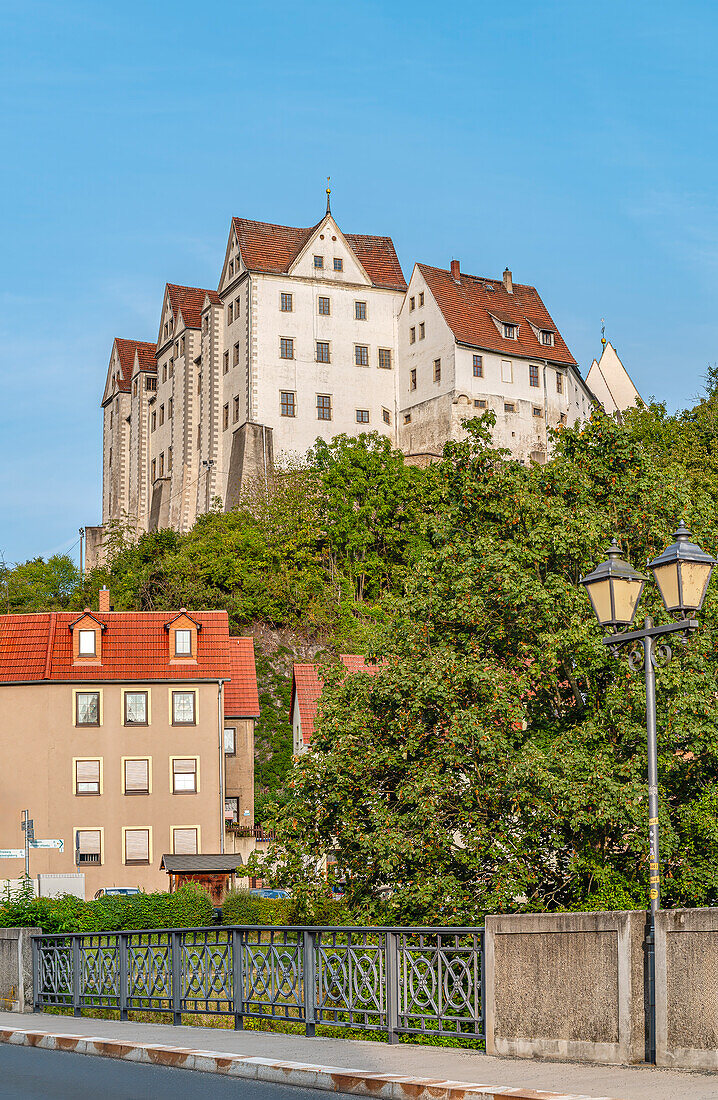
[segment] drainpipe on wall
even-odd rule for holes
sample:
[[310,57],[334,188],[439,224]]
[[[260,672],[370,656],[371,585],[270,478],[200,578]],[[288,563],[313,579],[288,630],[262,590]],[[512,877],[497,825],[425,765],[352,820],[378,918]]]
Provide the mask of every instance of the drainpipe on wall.
[[224,755],[224,725],[223,702],[224,679],[218,679],[218,716],[219,738],[219,790],[220,812],[220,853],[224,854],[225,850],[224,791],[224,768],[225,764]]

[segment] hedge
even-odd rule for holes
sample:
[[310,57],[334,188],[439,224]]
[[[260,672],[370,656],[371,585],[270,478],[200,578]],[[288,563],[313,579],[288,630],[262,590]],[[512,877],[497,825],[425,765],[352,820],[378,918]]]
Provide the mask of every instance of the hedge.
[[344,902],[340,900],[322,900],[313,914],[310,922],[300,920],[296,911],[296,903],[291,897],[272,899],[252,894],[247,890],[235,889],[228,892],[222,906],[222,920],[224,925],[286,925],[310,923],[320,925],[338,925],[352,922]]
[[0,903],[0,926],[40,927],[45,933],[76,932],[110,932],[119,930],[203,926],[213,922],[213,906],[208,892],[197,883],[189,883],[172,894],[162,892],[134,895],[129,897],[107,896],[87,903],[69,894],[56,898],[37,898],[23,890],[7,897]]

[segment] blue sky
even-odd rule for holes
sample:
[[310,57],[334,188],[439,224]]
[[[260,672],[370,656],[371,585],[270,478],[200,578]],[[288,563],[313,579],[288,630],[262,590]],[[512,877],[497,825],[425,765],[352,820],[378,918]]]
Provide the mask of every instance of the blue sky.
[[0,42],[0,231],[0,551],[9,562],[68,548],[80,525],[100,522],[100,399],[113,337],[156,338],[164,282],[216,287],[231,215],[308,226],[323,213],[325,176],[332,175],[333,211],[344,230],[392,235],[407,277],[415,259],[444,267],[456,256],[465,271],[497,277],[508,264],[516,281],[536,284],[584,371],[599,349],[600,317],[644,398],[655,395],[676,409],[698,395],[707,363],[718,360],[718,210],[715,196],[718,126],[714,70],[718,32],[718,7],[712,3],[600,2],[429,3],[424,0],[343,3],[143,2],[0,0],[3,32]]

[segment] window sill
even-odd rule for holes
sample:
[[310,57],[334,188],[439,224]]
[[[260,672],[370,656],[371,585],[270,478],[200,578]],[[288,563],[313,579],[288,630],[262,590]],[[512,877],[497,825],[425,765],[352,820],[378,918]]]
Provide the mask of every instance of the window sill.
[[150,866],[150,860],[138,860],[132,861],[126,860],[124,864],[126,866]]
[[172,727],[193,727],[197,725],[196,721],[178,721],[172,720]]
[[76,727],[81,729],[86,728],[93,728],[95,729],[100,728],[100,722],[94,722],[92,723],[88,722],[84,723],[76,722]]
[[172,790],[173,797],[175,795],[179,796],[186,795],[194,795],[200,793],[196,790]]
[[125,721],[124,724],[125,727],[138,727],[140,728],[149,726],[149,722],[133,722]]
[[100,791],[85,792],[75,791],[76,797],[99,797],[101,793]]
[[127,796],[147,796],[150,794],[149,790],[135,791],[129,791],[125,790],[123,793]]

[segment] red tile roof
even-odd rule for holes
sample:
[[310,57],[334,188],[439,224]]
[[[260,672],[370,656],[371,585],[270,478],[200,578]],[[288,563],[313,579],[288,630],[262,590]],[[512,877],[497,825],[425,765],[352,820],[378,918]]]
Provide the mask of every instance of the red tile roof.
[[[295,699],[298,704],[303,744],[309,744],[314,732],[314,724],[323,687],[323,682],[314,663],[295,663],[293,667],[293,677],[292,700],[290,707],[290,722],[293,722]],[[369,662],[363,655],[341,654],[340,659],[349,674],[364,673],[373,675],[378,673],[385,661]]]
[[150,359],[153,366],[144,369],[156,369],[155,352],[156,348],[154,344],[119,338],[115,338],[114,344],[117,350],[121,368],[121,374],[117,384],[121,391],[128,392],[130,388],[130,383],[134,369],[135,353],[139,356],[141,366]]
[[[507,293],[502,280],[494,280],[460,273],[458,284],[452,277],[450,271],[419,264],[417,265],[457,341],[470,346],[488,349],[512,356],[534,357],[578,367],[535,287],[513,283],[513,294]],[[518,339],[504,339],[491,318],[491,313],[501,321],[518,325]],[[554,346],[548,347],[542,345],[533,329],[532,324],[539,330],[546,329],[554,333]]]
[[167,284],[167,291],[169,295],[172,309],[175,319],[180,311],[187,327],[197,329],[201,327],[201,315],[206,295],[215,304],[219,304],[220,300],[216,291],[200,288],[182,286],[174,284]]
[[[308,228],[298,228],[253,221],[235,217],[233,221],[244,265],[251,271],[278,273],[286,272],[322,222]],[[387,237],[348,234],[344,234],[345,239],[366,271],[374,286],[402,290],[406,289],[406,282],[391,238]]]
[[253,639],[249,637],[230,638],[230,682],[225,685],[225,696],[224,711],[226,716],[239,717],[253,717],[258,718],[260,714]]
[[164,625],[174,617],[168,612],[126,612],[92,613],[95,620],[106,626],[101,636],[101,664],[73,664],[71,624],[79,619],[77,613],[63,612],[0,616],[0,683],[54,681],[100,682],[104,681],[207,680],[225,679],[226,713],[234,717],[257,717],[259,712],[252,638],[230,638],[227,613],[223,611],[193,612],[193,617],[202,627],[198,640],[197,663],[170,662],[169,637]]

